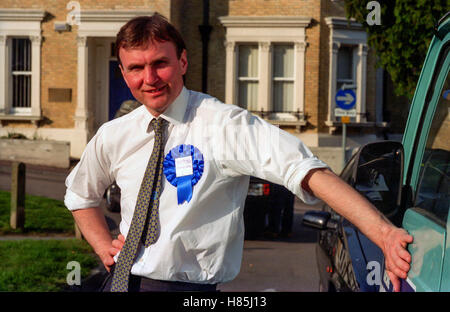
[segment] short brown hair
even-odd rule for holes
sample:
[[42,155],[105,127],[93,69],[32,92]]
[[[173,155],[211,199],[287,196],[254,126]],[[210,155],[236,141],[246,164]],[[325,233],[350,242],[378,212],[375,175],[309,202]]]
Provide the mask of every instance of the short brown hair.
[[161,42],[169,41],[174,43],[176,49],[177,57],[180,58],[182,53],[186,48],[184,41],[176,28],[171,24],[168,21],[165,17],[158,13],[155,13],[151,16],[142,16],[136,17],[127,22],[124,26],[122,26],[116,37],[115,51],[120,65],[121,63],[119,52],[120,48],[128,49],[142,47],[155,40]]

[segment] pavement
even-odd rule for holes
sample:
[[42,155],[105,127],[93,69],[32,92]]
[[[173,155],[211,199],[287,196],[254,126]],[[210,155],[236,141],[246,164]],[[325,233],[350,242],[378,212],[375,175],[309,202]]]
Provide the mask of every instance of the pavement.
[[[313,292],[318,291],[319,280],[315,254],[315,248],[317,240],[317,231],[306,228],[301,224],[302,217],[305,211],[319,209],[319,205],[314,207],[303,204],[300,200],[296,199],[294,207],[294,223],[292,236],[288,238],[268,238],[260,236],[253,240],[245,240],[242,263],[240,272],[235,280],[218,285],[218,289],[222,291],[289,292]],[[63,200],[65,191],[65,179],[76,162],[74,161],[69,169],[65,169],[31,165],[26,165],[26,194],[42,196],[59,200]],[[95,291],[99,286],[106,272],[102,265],[99,265],[83,283],[81,288],[72,288],[66,290],[83,291]],[[120,214],[111,212],[106,209],[105,200],[100,204],[105,214],[105,218],[114,238],[119,232]],[[11,163],[7,161],[0,161],[0,190],[10,190]],[[36,237],[22,236],[0,237],[0,239],[22,239],[26,238],[39,239],[66,239],[67,236]]]

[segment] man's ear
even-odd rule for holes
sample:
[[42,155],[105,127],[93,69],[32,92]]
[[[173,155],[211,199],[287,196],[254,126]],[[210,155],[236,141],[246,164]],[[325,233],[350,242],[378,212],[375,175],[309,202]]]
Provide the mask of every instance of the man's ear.
[[125,74],[124,71],[122,64],[120,64],[118,65],[121,71],[122,76],[124,80],[128,87],[128,82]]
[[182,75],[185,75],[187,71],[188,64],[187,57],[187,53],[186,49],[183,49],[179,60],[181,65],[182,71]]

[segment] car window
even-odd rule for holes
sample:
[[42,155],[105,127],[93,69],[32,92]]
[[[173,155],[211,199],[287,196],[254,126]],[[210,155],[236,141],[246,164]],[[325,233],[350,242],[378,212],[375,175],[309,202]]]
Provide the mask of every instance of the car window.
[[359,153],[355,153],[349,161],[345,167],[340,175],[340,176],[344,181],[353,186],[352,183],[352,175],[354,170],[354,166],[356,165],[357,154]]
[[397,210],[400,185],[401,169],[401,154],[397,151],[398,145],[381,142],[378,144],[373,144],[368,146],[362,150],[359,160],[355,184],[355,188],[362,194],[382,213],[389,218],[394,217]]
[[449,113],[450,107],[450,77],[448,73],[446,79],[441,90],[435,90],[435,92],[440,92],[440,95],[427,140],[424,155],[421,164],[419,177],[420,178],[415,199],[415,206],[423,209],[429,212],[441,222],[446,223],[450,204],[449,173],[450,149],[450,117]]

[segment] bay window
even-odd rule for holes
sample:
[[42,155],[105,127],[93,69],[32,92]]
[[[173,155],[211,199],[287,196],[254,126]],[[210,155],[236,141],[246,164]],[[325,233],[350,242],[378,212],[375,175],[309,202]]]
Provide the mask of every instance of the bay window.
[[274,45],[273,52],[273,78],[272,76],[273,83],[272,87],[273,91],[272,106],[274,112],[294,112],[294,100],[293,96],[294,86],[294,52],[293,45]]
[[225,102],[229,104],[236,104],[251,111],[259,114],[273,123],[279,124],[292,125],[299,127],[306,124],[304,117],[304,78],[306,42],[305,29],[310,23],[312,19],[308,17],[250,16],[227,16],[218,18],[226,30],[226,71]]

